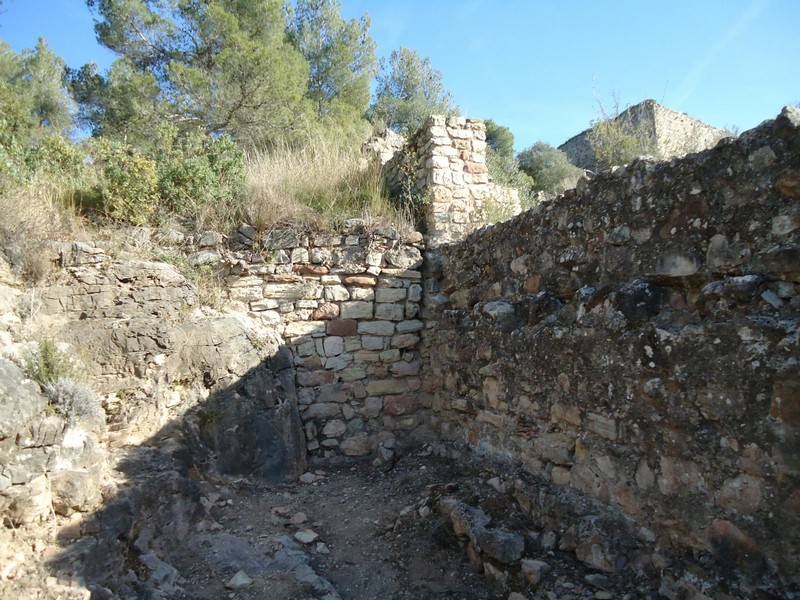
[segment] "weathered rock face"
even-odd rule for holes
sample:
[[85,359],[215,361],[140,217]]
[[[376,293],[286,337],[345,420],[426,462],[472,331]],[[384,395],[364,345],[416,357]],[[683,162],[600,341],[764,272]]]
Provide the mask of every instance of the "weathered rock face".
[[[429,282],[428,289],[441,288],[444,294],[428,304],[427,344],[431,368],[422,388],[433,393],[434,425],[445,437],[466,442],[497,455],[514,456],[550,485],[566,486],[619,510],[632,526],[598,530],[595,541],[579,535],[575,556],[601,570],[613,571],[629,560],[658,563],[657,552],[708,551],[722,566],[755,578],[773,569],[787,585],[800,583],[800,488],[798,338],[800,323],[800,196],[795,189],[800,161],[800,111],[788,108],[775,120],[704,153],[667,163],[638,162],[606,174],[552,202],[442,249],[441,280]],[[541,486],[517,494],[533,494],[541,507]]]
[[200,418],[204,427],[192,439],[197,455],[206,455],[210,446],[218,460],[209,466],[225,472],[256,474],[275,480],[302,472],[305,467],[305,450],[291,365],[279,336],[245,315],[209,315],[189,312],[195,300],[194,287],[169,264],[140,261],[111,262],[100,248],[84,244],[70,244],[61,249],[62,262],[68,265],[61,283],[38,292],[42,313],[52,320],[58,336],[80,348],[91,375],[109,397],[107,404],[110,420],[112,445],[123,445],[145,441],[176,422],[183,413],[201,410],[201,417],[184,419],[188,429]]
[[90,415],[72,422],[55,413],[35,382],[27,379],[19,368],[5,359],[0,359],[0,515],[8,526],[37,522],[48,517],[53,509],[58,514],[67,516],[76,511],[85,512],[95,507],[101,499],[99,483],[108,469],[107,454],[100,441],[106,425],[100,415]]

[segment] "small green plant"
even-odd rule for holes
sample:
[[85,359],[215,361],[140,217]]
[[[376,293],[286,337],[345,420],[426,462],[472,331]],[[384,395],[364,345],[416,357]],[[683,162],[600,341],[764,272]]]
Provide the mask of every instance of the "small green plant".
[[101,174],[101,182],[99,187],[105,212],[113,219],[137,225],[144,225],[148,223],[156,211],[159,201],[157,163],[143,155],[125,143],[100,139],[91,144],[92,157]]
[[80,382],[83,374],[79,363],[52,340],[45,339],[39,342],[37,350],[28,356],[24,365],[26,374],[39,384],[51,407],[55,413],[61,415],[70,424],[83,417],[97,414],[101,410],[99,402],[94,393]]
[[80,377],[80,368],[78,363],[69,356],[66,352],[61,350],[56,343],[49,339],[44,339],[39,342],[37,350],[29,355],[25,360],[24,367],[26,375],[43,387],[53,383],[60,379],[75,379]]

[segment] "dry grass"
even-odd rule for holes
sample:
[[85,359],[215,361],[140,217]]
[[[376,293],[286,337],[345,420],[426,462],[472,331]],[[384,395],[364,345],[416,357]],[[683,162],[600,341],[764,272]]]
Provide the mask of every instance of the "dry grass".
[[277,226],[307,224],[315,228],[331,228],[344,219],[355,217],[395,221],[398,216],[386,193],[383,176],[379,165],[366,162],[358,147],[318,137],[299,148],[283,145],[268,151],[251,153],[246,163],[246,190],[242,216],[260,231]]
[[14,269],[28,281],[37,283],[46,277],[52,266],[50,256],[49,241],[59,239],[82,239],[85,235],[84,224],[74,207],[75,201],[73,189],[69,182],[60,181],[54,176],[37,176],[26,186],[0,196],[0,250]]

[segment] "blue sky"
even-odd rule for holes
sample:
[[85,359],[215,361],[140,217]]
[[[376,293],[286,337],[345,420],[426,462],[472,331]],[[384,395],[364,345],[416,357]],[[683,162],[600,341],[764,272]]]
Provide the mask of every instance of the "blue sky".
[[[777,114],[783,105],[800,102],[800,0],[369,0],[342,0],[344,17],[353,18],[368,12],[380,57],[403,45],[429,57],[466,117],[491,118],[513,130],[518,151],[541,139],[556,146],[587,127],[600,113],[597,98],[610,110],[617,95],[621,108],[648,98],[719,127],[738,127],[742,132]],[[114,57],[95,43],[92,17],[83,0],[5,0],[0,20],[0,36],[18,50],[33,46],[40,35],[74,68],[92,59],[104,67]]]

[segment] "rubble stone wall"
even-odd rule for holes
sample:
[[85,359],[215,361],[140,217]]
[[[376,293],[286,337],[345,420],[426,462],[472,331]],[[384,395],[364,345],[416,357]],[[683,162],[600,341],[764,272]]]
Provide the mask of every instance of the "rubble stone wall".
[[[779,118],[705,152],[667,163],[641,161],[609,172],[507,222],[475,232],[460,243],[440,248],[442,263],[431,267],[442,288],[436,302],[430,302],[425,341],[431,361],[422,388],[433,395],[431,425],[444,438],[466,443],[493,456],[523,462],[540,483],[516,482],[520,503],[543,528],[558,533],[562,545],[592,567],[611,573],[628,565],[659,568],[669,554],[706,553],[727,569],[753,577],[776,571],[788,586],[800,583],[800,173],[800,111],[786,108]],[[613,528],[590,534],[604,520],[575,508],[549,506],[551,521],[545,520],[547,488],[560,488],[602,501],[609,515],[618,515]]]
[[219,240],[209,235],[209,246],[192,256],[193,261],[228,264],[224,282],[229,305],[246,311],[277,331],[294,356],[299,402],[309,453],[321,456],[361,456],[373,452],[391,453],[400,438],[419,434],[426,408],[417,393],[421,386],[420,333],[424,326],[419,316],[422,293],[422,235],[416,232],[400,235],[392,226],[367,231],[362,220],[353,220],[341,234],[306,233],[295,231],[273,231],[258,237],[250,227],[242,227],[234,244],[242,249],[220,255]]
[[486,136],[485,125],[482,121],[457,117],[432,116],[386,166],[388,177],[396,192],[408,198],[413,197],[424,204],[424,227],[429,248],[460,239],[468,233],[487,223],[508,218],[521,211],[519,196],[516,190],[500,186],[491,181],[486,162]]

